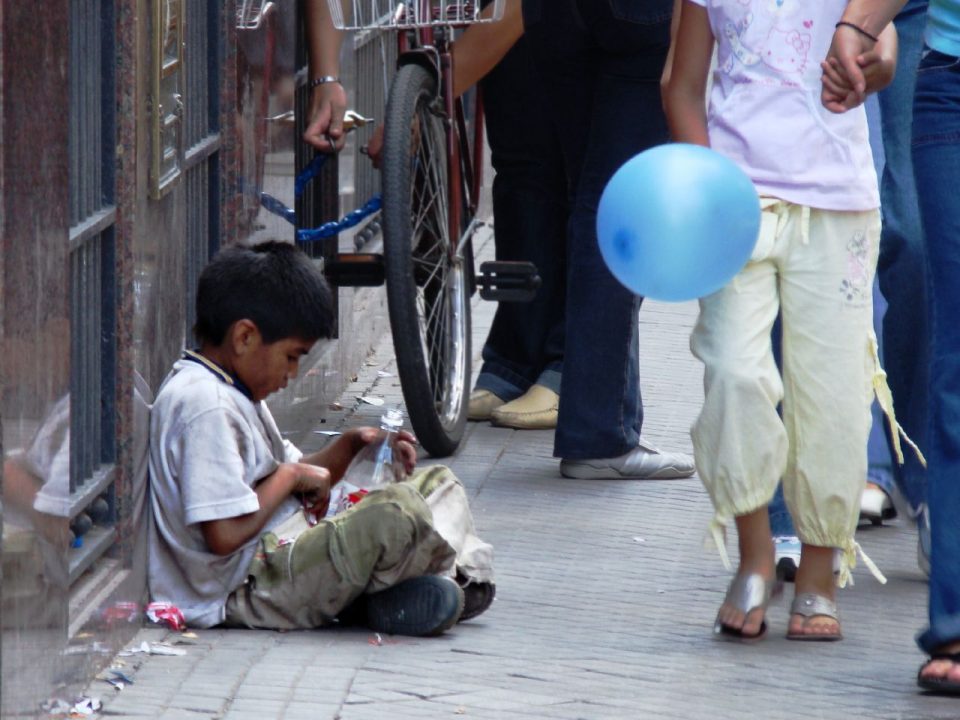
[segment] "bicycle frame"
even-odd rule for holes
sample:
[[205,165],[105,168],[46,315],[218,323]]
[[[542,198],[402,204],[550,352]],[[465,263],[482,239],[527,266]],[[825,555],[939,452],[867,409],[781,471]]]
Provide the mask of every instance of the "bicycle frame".
[[[399,65],[414,63],[424,65],[436,74],[438,81],[438,93],[442,101],[445,117],[447,151],[449,207],[448,219],[452,258],[457,261],[464,261],[464,247],[477,226],[476,215],[482,182],[484,124],[482,94],[477,87],[473,113],[472,146],[462,97],[454,97],[454,59],[451,51],[449,35],[454,28],[427,27],[409,30],[398,34]],[[464,200],[472,222],[463,228]]]

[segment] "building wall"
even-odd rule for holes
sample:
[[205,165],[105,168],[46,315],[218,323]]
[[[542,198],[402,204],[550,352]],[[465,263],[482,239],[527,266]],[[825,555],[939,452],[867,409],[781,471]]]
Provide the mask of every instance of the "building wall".
[[[194,288],[199,270],[218,246],[273,237],[294,241],[294,227],[263,209],[261,191],[294,208],[293,177],[306,157],[291,111],[304,107],[305,77],[297,0],[184,1],[181,176],[157,193],[152,115],[158,106],[154,35],[171,20],[156,11],[177,5],[169,0],[47,0],[39,13],[35,4],[0,3],[0,450],[3,454],[0,560],[0,716],[31,715],[49,698],[71,698],[141,626],[147,594],[143,537],[146,490],[145,458],[148,404],[172,362],[191,342]],[[303,376],[271,401],[281,429],[296,443],[333,414],[330,406],[386,327],[382,289],[339,289],[339,338],[318,344],[303,366]],[[312,187],[300,223],[314,225],[360,206],[376,188],[375,176],[358,167],[360,136]],[[347,62],[345,72],[363,92],[350,90],[362,113],[382,116],[382,64],[372,79],[357,81],[359,63]],[[307,250],[318,257],[378,241],[375,227],[349,232]],[[102,52],[101,64],[78,75],[78,63],[91,63],[91,42]]]

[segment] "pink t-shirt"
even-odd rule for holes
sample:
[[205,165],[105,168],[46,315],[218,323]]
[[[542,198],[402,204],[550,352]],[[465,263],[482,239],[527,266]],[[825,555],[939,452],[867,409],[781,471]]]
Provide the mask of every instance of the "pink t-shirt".
[[820,62],[826,57],[836,24],[846,6],[847,0],[690,0],[706,8],[719,47],[708,111],[708,127],[711,147],[736,162],[754,182],[760,195],[827,210],[862,211],[879,207],[877,180],[869,145],[865,111],[862,107],[837,115],[825,109],[820,102],[821,80]]

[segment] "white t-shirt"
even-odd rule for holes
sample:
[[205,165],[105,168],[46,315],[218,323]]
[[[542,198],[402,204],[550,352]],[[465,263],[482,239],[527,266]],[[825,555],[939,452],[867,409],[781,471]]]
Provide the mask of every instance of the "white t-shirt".
[[865,110],[860,107],[842,114],[833,114],[821,105],[821,62],[826,56],[836,26],[848,1],[842,0],[690,0],[706,8],[719,49],[708,111],[708,127],[711,147],[736,162],[754,182],[759,194],[825,210],[862,211],[880,207],[877,180],[869,145]]
[[[241,584],[255,552],[258,537],[228,556],[218,556],[208,550],[199,523],[257,512],[259,503],[253,488],[257,482],[272,473],[281,462],[297,462],[302,455],[290,442],[283,440],[265,403],[255,403],[224,373],[213,366],[186,359],[177,361],[162,385],[151,411],[149,460],[151,521],[149,530],[148,565],[150,594],[154,601],[170,601],[182,611],[189,625],[206,628],[224,621],[226,597]],[[299,510],[299,504],[291,497],[279,508],[264,528],[265,533]]]
[[58,400],[44,419],[23,458],[23,464],[29,472],[42,481],[34,500],[33,506],[36,511],[49,515],[61,517],[70,517],[71,503],[69,482],[70,468],[70,398],[69,393]]

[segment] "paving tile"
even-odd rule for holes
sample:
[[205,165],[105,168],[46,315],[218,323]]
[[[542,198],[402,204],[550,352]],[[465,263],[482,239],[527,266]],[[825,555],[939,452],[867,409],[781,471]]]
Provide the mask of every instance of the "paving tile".
[[[912,639],[925,620],[926,585],[915,564],[915,532],[908,522],[895,521],[880,529],[862,528],[857,539],[890,580],[881,587],[860,567],[854,573],[856,585],[839,593],[846,640],[833,644],[799,644],[784,640],[789,595],[771,605],[769,638],[750,646],[716,641],[709,630],[729,578],[716,553],[702,547],[712,508],[699,480],[644,482],[563,480],[558,475],[550,431],[523,432],[470,422],[458,456],[423,462],[448,464],[466,483],[480,534],[495,545],[498,595],[488,613],[436,639],[395,638],[378,648],[368,644],[369,633],[350,629],[285,633],[205,629],[184,657],[137,656],[136,684],[103,701],[110,717],[258,718],[325,718],[347,720],[463,717],[469,720],[612,720],[712,718],[939,720],[960,717],[956,702],[917,694],[913,678],[922,658]],[[689,430],[702,400],[702,367],[690,356],[687,344],[697,305],[645,303],[640,318],[642,389],[646,411],[644,436],[664,448],[690,451]],[[388,335],[368,358],[340,400],[346,409],[327,419],[324,430],[377,421],[381,409],[357,403],[356,396],[371,394],[398,401],[402,398]],[[474,371],[494,305],[474,299]],[[135,641],[164,639],[165,632],[150,627]],[[488,259],[492,251],[488,242],[480,259]]]

